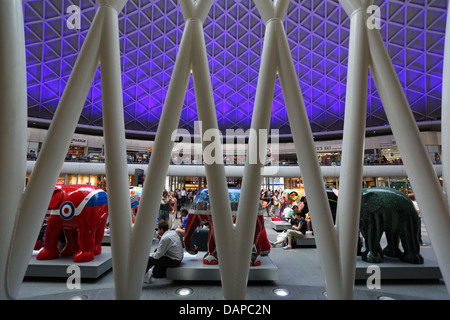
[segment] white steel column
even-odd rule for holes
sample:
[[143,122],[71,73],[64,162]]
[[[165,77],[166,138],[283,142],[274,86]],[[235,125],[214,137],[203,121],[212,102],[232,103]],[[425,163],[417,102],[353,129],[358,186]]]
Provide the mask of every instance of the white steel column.
[[442,112],[441,121],[441,125],[442,147],[441,158],[443,174],[442,175],[443,179],[444,191],[446,197],[447,205],[450,206],[450,2],[447,3],[447,17],[445,38],[444,61],[443,74],[442,93],[441,114]]
[[[98,65],[100,42],[104,19],[104,10],[99,10],[94,18],[91,27],[85,40],[59,104],[54,116],[39,156],[22,198],[10,246],[7,268],[7,288],[9,296],[15,299],[26,271],[30,257],[60,171],[72,136],[77,124]],[[110,5],[117,11],[121,10],[127,0],[113,0]],[[99,0],[100,6],[109,4],[109,0]]]
[[[214,234],[218,257],[224,299],[245,299],[245,289],[239,288],[240,283],[237,279],[239,275],[249,268],[250,259],[242,262],[235,258],[235,252],[239,246],[246,245],[240,242],[238,236],[233,236],[233,229],[231,209],[229,200],[227,182],[223,161],[223,152],[216,114],[215,105],[203,32],[202,21],[198,19],[192,21],[195,31],[193,40],[192,71],[199,120],[202,124],[201,128],[202,146],[204,152],[207,147],[215,152],[214,159],[207,159],[211,154],[203,152],[204,162],[214,228]],[[251,233],[248,228],[246,233]],[[208,11],[212,2],[211,0]]]
[[[243,264],[241,273],[236,276],[241,278],[238,282],[242,287],[236,288],[236,292],[245,292],[248,279],[248,272],[254,234],[251,230],[255,230],[259,200],[259,194],[262,180],[261,176],[265,158],[268,134],[270,123],[277,68],[277,50],[275,45],[277,33],[277,23],[267,23],[266,27],[257,87],[255,98],[248,144],[248,149],[242,182],[240,199],[247,199],[239,202],[236,226],[236,242],[240,244],[236,249],[236,260]],[[259,157],[262,149],[264,158]],[[260,9],[259,12],[266,12]]]
[[7,288],[7,263],[11,239],[13,232],[15,220],[24,188],[26,176],[27,126],[27,92],[25,45],[22,2],[14,0],[3,1],[0,13],[0,141],[0,147],[4,155],[0,160],[0,175],[1,179],[0,190],[0,299],[10,299],[14,297]]
[[450,293],[450,251],[448,247],[450,240],[450,215],[441,187],[422,141],[414,118],[391,61],[380,34],[376,29],[371,30],[367,29],[371,58],[371,69],[392,130],[395,137],[407,172],[418,203],[444,279]]
[[319,163],[318,164],[316,150],[304,102],[290,52],[286,37],[279,36],[278,41],[280,46],[279,55],[279,75],[287,110],[289,121],[297,125],[291,127],[292,133],[303,181],[305,186],[305,190],[311,215],[319,257],[325,280],[327,292],[327,298],[331,300],[342,299],[341,288],[340,268],[337,237],[333,222]]
[[146,182],[144,184],[135,224],[133,225],[130,243],[130,255],[128,279],[128,288],[126,292],[121,293],[117,298],[122,299],[139,299],[142,287],[142,283],[152,242],[153,232],[151,232],[155,227],[156,222],[165,180],[167,174],[170,157],[174,143],[170,139],[173,131],[177,129],[188,83],[190,72],[190,62],[189,56],[191,51],[190,23],[187,21],[183,34],[161,116],[146,176]]
[[308,196],[308,203],[311,213],[314,226],[316,241],[327,288],[327,296],[331,299],[340,299],[342,296],[341,292],[340,269],[337,240],[320,168],[317,158],[313,138],[301,91],[282,21],[286,12],[288,3],[281,1],[275,2],[274,6],[270,1],[254,0],[266,24],[266,32],[274,31],[276,42],[266,44],[276,47],[276,53],[274,62],[278,69],[278,73],[286,105],[289,121],[297,125],[291,127],[293,138],[295,144],[306,192]]
[[171,139],[172,133],[177,130],[192,66],[193,42],[196,36],[196,19],[204,21],[212,4],[212,0],[198,1],[196,7],[190,0],[186,1],[180,1],[181,8],[186,22],[184,30],[163,109],[155,140],[154,147],[147,171],[146,183],[144,185],[136,221],[133,227],[130,246],[130,265],[128,279],[128,291],[123,295],[123,299],[139,299],[142,286],[142,281],[145,271],[153,237],[153,233],[149,232],[155,226],[165,179],[168,169],[170,157],[174,143]]
[[8,286],[11,296],[16,296],[26,271],[28,263],[49,203],[69,146],[71,138],[75,130],[98,64],[98,50],[103,16],[96,14],[79,56],[74,66],[73,70],[54,116],[34,169],[31,175],[21,203],[20,211],[12,240],[8,265]]
[[108,191],[108,205],[109,219],[111,230],[111,246],[116,296],[120,296],[120,292],[126,291],[128,284],[127,278],[128,270],[128,257],[131,228],[131,212],[127,163],[122,90],[122,82],[119,39],[118,13],[112,6],[102,3],[98,9],[104,11],[104,19],[99,57],[100,57],[102,88],[103,121],[105,148],[105,162]]
[[360,9],[351,13],[348,67],[346,101],[344,125],[343,145],[340,178],[339,196],[336,225],[338,233],[343,295],[343,299],[353,299],[353,294],[355,274],[357,250],[361,197],[360,197],[362,185],[366,121],[368,78],[368,48],[366,28],[366,19],[367,15],[364,9]]

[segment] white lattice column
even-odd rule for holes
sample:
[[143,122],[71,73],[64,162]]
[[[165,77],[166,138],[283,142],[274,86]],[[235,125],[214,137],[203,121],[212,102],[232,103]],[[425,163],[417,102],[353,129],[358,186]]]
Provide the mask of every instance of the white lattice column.
[[[234,237],[233,232],[231,209],[229,200],[227,183],[223,161],[223,150],[218,125],[212,88],[202,24],[204,24],[199,18],[191,22],[195,27],[195,36],[193,40],[193,60],[192,64],[194,85],[199,119],[202,123],[201,130],[203,155],[212,215],[213,226],[222,284],[224,299],[245,299],[245,290],[236,290],[240,283],[237,279],[239,273],[244,273],[249,266],[249,259],[244,263],[235,258],[235,252],[238,246],[245,245]],[[214,157],[212,157],[212,150],[214,150]]]
[[360,198],[363,173],[363,164],[365,139],[368,77],[369,68],[368,61],[369,56],[366,29],[367,14],[365,9],[361,8],[351,13],[347,85],[343,140],[339,194],[336,225],[338,234],[343,294],[343,299],[353,299],[353,295],[357,250],[361,197]]
[[8,288],[7,279],[7,264],[10,245],[16,216],[24,188],[26,176],[27,128],[27,90],[25,44],[22,2],[14,0],[7,0],[1,2],[0,20],[0,147],[4,155],[0,161],[0,206],[1,210],[0,217],[0,300],[14,298],[15,290],[11,292]]
[[197,19],[204,20],[212,2],[198,1],[196,8],[191,1],[187,0],[180,3],[186,23],[177,56],[156,136],[152,156],[150,160],[136,220],[132,231],[130,247],[130,266],[128,278],[128,290],[120,295],[122,299],[139,299],[142,286],[142,282],[154,233],[148,231],[154,229],[158,213],[165,180],[174,143],[171,139],[172,133],[176,131],[180,120],[181,112],[192,67],[193,42],[197,35],[196,28]]
[[442,95],[441,114],[442,112],[441,120],[442,150],[441,157],[442,163],[444,190],[448,207],[450,204],[450,3],[447,3],[447,17],[445,37],[444,62],[443,72]]
[[[236,292],[245,292],[247,283],[249,262],[251,258],[252,245],[254,237],[254,233],[248,231],[255,230],[259,200],[259,195],[261,184],[262,171],[264,167],[267,147],[268,132],[270,128],[270,122],[272,110],[272,106],[277,70],[277,50],[276,46],[277,24],[268,23],[266,27],[257,87],[255,98],[252,120],[248,144],[248,149],[244,173],[242,180],[241,193],[240,199],[248,199],[239,203],[236,227],[236,242],[240,244],[236,249],[236,260],[244,263],[242,272],[235,276],[241,278],[238,282],[242,288],[236,288]],[[274,15],[271,7],[266,11],[260,8],[259,2],[255,1],[260,12],[264,15],[265,13]]]
[[340,268],[337,237],[332,218],[320,167],[318,161],[314,142],[302,94],[300,88],[287,41],[285,37],[279,37],[278,41],[283,43],[283,47],[280,46],[279,57],[279,76],[286,104],[286,107],[290,123],[296,123],[291,128],[297,155],[308,201],[308,206],[311,213],[311,220],[314,226],[315,237],[326,285],[328,299],[342,299],[341,288]]
[[342,298],[341,287],[340,266],[336,233],[334,227],[320,168],[317,158],[316,151],[308,118],[297,75],[293,62],[285,31],[282,23],[288,4],[282,1],[277,2],[273,5],[270,1],[254,0],[262,17],[266,23],[266,30],[272,30],[276,33],[274,37],[276,42],[267,44],[276,47],[276,52],[274,64],[276,64],[286,106],[289,122],[297,124],[291,128],[306,192],[308,196],[308,202],[314,226],[316,241],[327,288],[327,294],[330,299],[338,299]]
[[16,296],[26,271],[30,257],[46,212],[68,148],[94,77],[98,62],[98,50],[103,17],[101,14],[97,14],[87,36],[54,116],[35,166],[30,178],[22,200],[20,211],[11,246],[11,253],[8,265],[8,287],[12,296]]
[[127,278],[128,272],[128,257],[131,229],[131,208],[130,204],[128,171],[127,166],[122,87],[122,81],[119,38],[118,13],[115,8],[104,2],[100,4],[99,10],[103,11],[104,19],[99,57],[101,68],[102,92],[103,120],[105,151],[105,162],[108,191],[108,205],[109,221],[111,229],[111,246],[116,296],[121,292],[126,291],[128,284]]
[[450,214],[439,182],[426,150],[421,139],[419,131],[405,95],[379,31],[375,29],[367,29],[371,58],[370,67],[394,135],[419,206],[443,276],[450,293],[450,251],[448,247],[450,240]]

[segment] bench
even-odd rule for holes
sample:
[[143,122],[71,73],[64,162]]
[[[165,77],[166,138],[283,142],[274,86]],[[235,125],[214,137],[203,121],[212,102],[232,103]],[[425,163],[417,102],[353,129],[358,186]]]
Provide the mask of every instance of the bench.
[[314,236],[305,236],[307,237],[299,238],[300,237],[295,238],[295,246],[298,247],[316,247],[315,238]]
[[292,225],[289,222],[285,221],[270,221],[270,226],[276,231],[282,231],[290,229],[292,229]]

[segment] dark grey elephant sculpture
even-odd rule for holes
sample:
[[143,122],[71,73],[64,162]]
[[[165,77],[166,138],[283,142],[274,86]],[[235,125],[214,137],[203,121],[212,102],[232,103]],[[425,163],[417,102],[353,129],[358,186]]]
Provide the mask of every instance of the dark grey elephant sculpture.
[[[382,261],[383,254],[390,257],[398,257],[402,261],[414,264],[423,264],[423,258],[420,254],[420,246],[418,237],[420,230],[420,226],[418,214],[411,200],[403,193],[394,189],[388,188],[363,188],[362,192],[360,218],[360,230],[365,242],[366,250],[362,255],[362,260],[372,263],[378,263]],[[384,231],[386,235],[387,246],[381,251],[380,241]],[[404,252],[400,251],[399,244],[400,239]]]

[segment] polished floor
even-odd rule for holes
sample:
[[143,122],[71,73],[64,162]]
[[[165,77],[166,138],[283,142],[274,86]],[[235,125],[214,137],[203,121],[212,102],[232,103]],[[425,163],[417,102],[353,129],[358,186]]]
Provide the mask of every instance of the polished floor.
[[[246,295],[246,300],[326,300],[325,284],[318,257],[316,248],[295,248],[291,250],[283,250],[281,246],[271,249],[269,256],[278,268],[278,280],[271,281],[249,282]],[[114,286],[113,273],[112,269],[96,280],[82,280],[80,289],[69,290],[66,285],[66,279],[42,278],[26,277],[20,289],[17,300],[65,300],[69,299],[114,300]],[[450,300],[450,296],[442,279],[435,280],[381,280],[381,289],[369,289],[365,281],[356,281],[354,293],[354,300],[378,300],[383,299],[406,300]],[[219,281],[175,281],[164,279],[153,279],[148,285],[143,282],[141,300],[223,300],[222,288]],[[421,252],[425,259],[436,261],[432,246],[429,240],[426,228],[422,225],[422,235],[425,246],[421,247]],[[275,240],[279,232],[269,228],[269,218],[265,216],[265,224],[269,240]],[[192,290],[191,295],[181,296],[177,294],[178,289],[187,288]],[[275,294],[276,289],[286,289],[289,295],[281,297]]]

